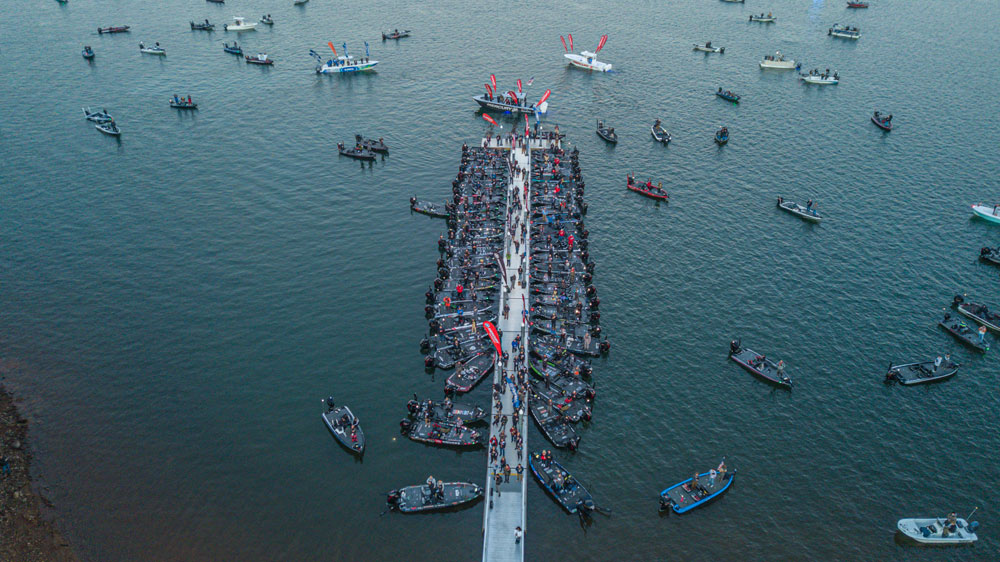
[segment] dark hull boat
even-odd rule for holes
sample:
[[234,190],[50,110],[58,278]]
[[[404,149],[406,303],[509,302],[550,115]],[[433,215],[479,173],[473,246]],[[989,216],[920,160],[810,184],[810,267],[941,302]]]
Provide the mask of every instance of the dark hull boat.
[[82,51],[82,55],[84,59],[90,60],[94,59],[95,55],[95,53],[92,49],[91,47],[87,46],[86,45]]
[[654,139],[659,142],[666,144],[670,142],[672,138],[670,134],[662,127],[658,119],[651,127],[651,133]]
[[375,153],[363,148],[345,148],[341,143],[338,148],[340,155],[346,156],[352,158],[365,161],[373,161],[377,159]]
[[425,202],[417,200],[416,197],[410,197],[410,207],[412,211],[424,214],[432,217],[443,218],[448,218],[450,214],[447,210],[445,205],[440,205],[433,203]]
[[387,499],[390,506],[403,513],[413,513],[451,508],[476,501],[483,496],[483,489],[476,484],[459,482],[451,482],[447,483],[440,483],[440,491],[432,491],[428,484],[406,487],[396,490],[390,491]]
[[721,478],[717,476],[712,483],[709,472],[698,474],[696,483],[694,478],[689,478],[662,491],[660,495],[660,510],[672,509],[676,513],[681,514],[708,503],[728,490],[734,479],[735,475],[735,470]]
[[365,445],[365,436],[358,419],[347,406],[334,407],[331,399],[327,399],[328,411],[322,414],[323,421],[339,443],[354,454],[360,455],[364,453]]
[[382,32],[382,40],[396,40],[410,36],[411,30],[405,30],[401,32],[396,32],[388,33]]
[[228,43],[224,43],[224,52],[237,55],[243,55],[242,48],[235,43],[233,46],[229,46]]
[[724,128],[717,131],[715,135],[714,140],[717,144],[722,145],[728,143],[729,138],[729,134],[728,129]]
[[214,30],[215,26],[214,24],[210,24],[207,20],[203,23],[198,23],[190,22],[191,30],[201,30],[210,31]]
[[939,322],[939,325],[954,336],[958,340],[968,346],[982,353],[986,353],[990,348],[989,344],[984,339],[981,341],[978,334],[977,329],[967,324],[964,320],[957,318],[952,318],[951,315],[946,313],[944,319]]
[[248,55],[244,57],[246,62],[250,64],[269,66],[274,64],[274,61],[265,55],[261,55],[251,56]]
[[356,134],[355,136],[356,144],[367,150],[378,153],[388,153],[389,150],[382,138],[377,139],[368,139]]
[[444,420],[431,420],[423,418],[418,418],[414,420],[405,419],[400,422],[401,431],[412,440],[434,445],[457,447],[477,447],[482,446],[482,435],[477,431],[464,426],[458,426],[456,423]]
[[528,405],[533,418],[542,432],[556,447],[574,450],[578,447],[580,438],[570,422],[554,408],[550,408],[538,395],[532,395]]
[[494,369],[495,359],[496,353],[483,352],[463,364],[461,368],[456,365],[456,371],[449,376],[447,380],[447,385],[457,392],[464,393],[469,391]]
[[934,361],[921,362],[899,365],[890,365],[885,377],[885,383],[897,382],[903,385],[914,385],[942,381],[950,378],[957,374],[960,365],[950,361],[937,367],[934,366]]
[[767,382],[790,390],[792,386],[792,381],[787,375],[779,374],[778,366],[772,361],[748,348],[743,348],[739,341],[731,341],[730,358],[748,371]]
[[555,336],[537,336],[536,340],[543,344],[558,345],[563,347],[574,354],[586,356],[598,357],[609,352],[611,343],[604,339],[600,341],[595,338],[592,339],[589,346],[585,346],[585,340],[581,338],[569,338],[564,342],[560,342],[560,338]]
[[955,296],[954,303],[957,308],[958,312],[991,330],[995,332],[1000,332],[1000,314],[995,313],[989,309],[986,305],[977,303],[967,302],[960,296]]
[[1000,247],[994,248],[986,247],[981,248],[980,259],[983,261],[990,263],[994,265],[1000,265]]
[[419,417],[427,416],[432,420],[442,420],[452,423],[457,423],[457,419],[461,419],[463,424],[468,424],[485,422],[489,412],[482,407],[477,405],[451,402],[449,398],[442,401],[424,400],[426,401],[410,400],[407,404],[407,409],[412,416]]
[[725,100],[729,101],[733,103],[739,103],[741,97],[733,92],[729,91],[716,91],[715,95]]
[[601,138],[610,143],[614,144],[618,142],[618,138],[613,128],[606,127],[603,121],[598,120],[596,132]]
[[574,423],[584,420],[590,421],[592,415],[591,404],[585,390],[581,390],[579,394],[564,392],[562,388],[549,384],[547,387],[543,381],[533,380],[530,383],[534,396],[545,402],[547,407],[558,412],[567,420]]
[[170,99],[169,102],[170,107],[174,108],[181,109],[193,110],[198,109],[197,103],[192,102],[188,102],[184,100],[176,100]]
[[112,136],[120,136],[121,132],[120,130],[114,122],[107,122],[103,123],[99,123],[94,127],[103,133]]
[[535,112],[534,104],[529,105],[500,102],[495,97],[491,99],[484,94],[473,98],[483,109],[487,109],[509,113],[524,113],[531,114]]
[[875,111],[871,117],[871,121],[884,131],[891,131],[893,127],[891,122],[892,116],[885,116],[881,115],[879,111]]
[[595,510],[596,506],[592,496],[563,466],[549,456],[543,457],[538,453],[533,453],[529,458],[529,467],[536,478],[545,490],[569,513],[589,513]]
[[98,28],[98,34],[105,34],[122,33],[129,32],[131,26],[112,26],[104,28]]

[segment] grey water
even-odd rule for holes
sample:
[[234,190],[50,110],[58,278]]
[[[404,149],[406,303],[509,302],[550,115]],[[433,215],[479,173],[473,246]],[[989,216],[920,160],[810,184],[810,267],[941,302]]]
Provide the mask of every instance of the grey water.
[[[502,88],[533,77],[530,98],[552,89],[548,117],[579,150],[590,210],[587,218],[605,329],[614,348],[594,366],[599,397],[577,453],[556,454],[613,514],[583,527],[530,482],[526,552],[529,559],[992,560],[997,550],[998,350],[977,357],[935,325],[955,293],[1000,307],[999,270],[976,261],[981,246],[1000,244],[1000,227],[970,218],[970,203],[997,200],[998,141],[996,3],[988,0],[920,3],[874,0],[869,10],[846,10],[844,1],[729,4],[715,0],[667,2],[382,2],[354,6],[315,0],[303,6],[258,0],[141,2],[72,0],[7,4],[0,34],[0,366],[32,420],[36,473],[76,551],[88,560],[304,560],[475,560],[481,551],[482,504],[452,514],[381,516],[386,491],[428,477],[480,481],[486,453],[427,448],[398,436],[410,395],[440,397],[443,374],[425,374],[417,344],[427,329],[421,310],[445,223],[408,212],[408,197],[448,198],[463,142],[476,143],[488,129],[472,101],[493,72]],[[981,541],[971,549],[926,550],[895,541],[895,521],[902,517],[970,511],[978,505]],[[657,515],[657,492],[724,457],[738,477],[726,496],[683,517]],[[885,367],[950,352],[964,367],[947,383],[910,389],[882,385]],[[362,463],[339,448],[318,418],[326,395],[352,406],[370,440]],[[728,342],[735,337],[770,357],[784,359],[796,386],[791,392],[772,389],[727,360]],[[376,74],[318,77],[308,51],[328,52],[327,40],[358,55],[369,41]],[[756,62],[777,50],[809,67],[839,71],[838,86],[803,86],[790,71],[760,71]],[[559,36],[572,33],[578,51],[610,34],[600,58],[614,64],[614,74],[591,74],[566,67]],[[392,153],[370,166],[338,157],[335,144],[357,133],[384,137]],[[672,201],[659,205],[624,189],[625,173],[664,182]],[[826,220],[813,226],[774,208],[776,197],[816,201]],[[107,107],[123,131],[120,141],[102,135],[80,115],[82,106]],[[221,47],[234,40],[277,61],[272,68],[250,67]],[[235,15],[256,21],[267,12],[276,25],[237,35],[220,28]],[[658,116],[675,138],[667,147],[652,142],[648,126]],[[593,132],[597,117],[615,127],[621,142],[608,147]],[[833,22],[861,27],[858,42],[827,37]],[[895,131],[883,133],[868,120],[873,109],[894,114]],[[170,95],[192,95],[200,110],[180,113],[166,104]],[[138,41],[162,43],[167,57],[139,55]],[[379,31],[412,28],[412,38],[382,43]],[[188,22],[208,18],[219,26],[214,33],[190,30]],[[729,126],[731,141],[720,149],[711,140],[719,125]],[[737,106],[712,95],[719,86],[744,96]],[[693,42],[726,46],[722,55],[692,52]],[[128,24],[131,33],[97,36],[96,27]],[[778,15],[776,24],[747,23],[749,13]],[[90,64],[79,55],[85,44],[98,53]],[[531,448],[548,446],[532,428]],[[486,388],[471,395],[487,405]]]

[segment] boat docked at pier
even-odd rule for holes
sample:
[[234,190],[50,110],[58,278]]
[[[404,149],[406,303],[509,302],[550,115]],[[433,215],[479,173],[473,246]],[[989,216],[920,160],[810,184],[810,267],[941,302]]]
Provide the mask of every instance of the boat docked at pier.
[[762,61],[758,62],[761,69],[795,69],[799,67],[794,60],[788,59],[778,51],[776,51],[775,55],[765,55]]
[[231,31],[240,32],[247,31],[252,31],[256,30],[257,23],[248,21],[244,18],[236,15],[233,19],[233,23],[228,24],[224,24],[224,31]]
[[535,477],[550,496],[557,501],[564,510],[571,514],[593,512],[597,507],[590,492],[559,463],[552,458],[551,453],[543,451],[539,453],[532,453],[529,458],[529,467]]
[[444,419],[431,419],[427,416],[412,419],[403,419],[400,423],[400,431],[412,440],[433,445],[457,447],[482,447],[483,436],[480,432],[458,424],[458,420],[451,421]]
[[432,478],[428,484],[410,486],[390,491],[387,496],[387,502],[391,510],[395,509],[403,513],[412,513],[445,509],[476,501],[483,496],[483,490],[478,484],[459,482],[434,482]]
[[573,39],[571,33],[569,36],[569,46],[567,50],[566,45],[566,41],[561,37],[566,52],[564,56],[572,66],[588,70],[594,70],[602,72],[608,72],[612,70],[612,64],[599,61],[596,59],[597,53],[604,47],[609,35],[602,35],[598,45],[594,52],[584,50],[577,54],[573,52]]
[[[490,83],[484,84],[486,92],[472,99],[484,110],[492,110],[515,114],[543,114],[547,112],[548,106],[547,100],[551,93],[550,89],[546,91],[538,102],[532,103],[529,99],[527,93],[522,90],[522,83],[520,79],[517,80],[517,92],[512,89],[502,93],[497,87],[495,75],[490,74]],[[528,83],[528,87],[533,82],[533,78]]]
[[859,28],[845,25],[834,24],[831,28],[828,29],[828,35],[834,37],[849,39],[853,39],[855,40],[860,38],[860,32]]

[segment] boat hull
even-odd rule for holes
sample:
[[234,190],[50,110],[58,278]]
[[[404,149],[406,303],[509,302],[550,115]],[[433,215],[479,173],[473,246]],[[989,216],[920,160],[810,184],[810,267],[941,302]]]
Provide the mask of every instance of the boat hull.
[[534,113],[534,106],[525,106],[502,103],[485,99],[482,97],[475,97],[473,98],[482,108],[509,113],[523,113],[530,114]]
[[340,66],[335,66],[326,64],[320,67],[317,67],[316,72],[321,74],[351,73],[372,70],[378,63],[378,61],[370,61],[366,63],[351,64]]
[[650,191],[645,189],[641,186],[634,184],[627,184],[628,189],[650,198],[661,201],[669,201],[669,195],[665,193],[659,193],[654,191]]
[[603,72],[609,72],[612,68],[612,64],[601,62],[592,57],[586,57],[573,53],[567,53],[563,56],[567,58],[572,66],[588,70]]
[[709,482],[709,472],[698,474],[698,482],[702,489],[707,490],[708,494],[695,498],[689,490],[683,487],[689,484],[694,478],[690,478],[661,491],[660,497],[669,501],[671,508],[675,513],[682,514],[713,501],[727,491],[735,478],[735,472],[727,474],[724,481],[716,482],[713,486]]
[[[965,519],[957,518],[957,531],[947,537],[942,537],[941,528],[945,521],[937,518],[928,518],[924,519],[914,518],[898,520],[897,529],[905,536],[919,543],[941,545],[952,545],[971,544],[978,540],[976,533],[969,530],[969,524]],[[926,529],[927,534],[923,533]]]
[[[973,205],[972,210],[975,215],[983,219],[1000,225],[1000,217],[996,213],[995,215],[992,207],[981,205]],[[998,207],[997,213],[1000,213],[1000,207]]]
[[885,131],[892,131],[892,126],[891,121],[883,122],[878,119],[873,115],[870,120],[877,126],[881,129]]
[[765,69],[794,69],[796,65],[795,61],[777,61],[765,60],[759,62],[760,68]]

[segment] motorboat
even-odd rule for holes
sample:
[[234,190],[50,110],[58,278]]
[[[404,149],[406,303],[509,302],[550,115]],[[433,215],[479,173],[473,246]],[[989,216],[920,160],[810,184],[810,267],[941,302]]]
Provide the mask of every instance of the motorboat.
[[722,0],[723,2],[734,3],[743,3],[746,1],[744,0]]
[[224,25],[224,30],[229,31],[234,31],[238,32],[243,31],[252,31],[256,29],[257,23],[248,21],[242,17],[237,16],[233,18],[233,23],[227,24]]
[[224,4],[224,0],[205,0],[210,3],[220,4]]
[[180,109],[187,109],[194,110],[198,108],[197,103],[194,103],[189,96],[186,100],[175,95],[168,100],[170,107]]
[[191,30],[201,30],[210,31],[214,30],[215,25],[210,23],[208,19],[205,19],[203,23],[196,23],[192,21],[190,23]]
[[741,96],[730,90],[723,91],[720,86],[715,94],[715,95],[721,98],[734,103],[739,103]]
[[798,67],[794,60],[788,59],[778,51],[773,55],[765,55],[762,61],[760,61],[759,65],[761,69],[794,69]]
[[306,4],[309,0],[294,0],[293,5],[295,5],[297,6]]
[[607,127],[602,120],[598,120],[596,132],[601,138],[610,143],[614,144],[618,142],[618,138],[615,132],[613,127]]
[[388,33],[384,32],[381,33],[383,41],[392,39],[396,40],[410,36],[411,30],[406,30],[400,31],[397,29],[392,32]]
[[792,381],[784,371],[783,362],[776,363],[751,349],[742,347],[740,340],[733,340],[730,345],[730,359],[754,375],[770,383],[789,390],[792,388]]
[[1000,224],[1000,205],[994,205],[992,206],[980,204],[982,203],[972,205],[972,210],[975,215],[987,221]]
[[715,499],[728,490],[734,479],[736,470],[721,475],[710,472],[701,473],[667,488],[660,492],[660,511],[671,509],[676,513],[681,514],[701,506]]
[[981,248],[980,259],[981,260],[991,264],[1000,266],[1000,247],[992,248],[988,247]]
[[272,25],[274,24],[274,20],[272,19],[270,14],[265,15],[260,18],[260,23],[267,25]]
[[721,127],[715,134],[714,141],[720,146],[728,143],[729,137],[729,132],[727,127]]
[[[612,64],[599,61],[596,59],[597,53],[604,47],[609,35],[602,35],[597,48],[593,52],[584,50],[577,54],[569,51],[573,51],[573,44],[572,35],[569,35],[570,43],[564,57],[569,60],[570,65],[588,70],[594,70],[602,72],[608,72],[612,70]],[[566,48],[565,38],[563,40],[564,48]]]
[[693,49],[696,51],[714,53],[724,53],[726,47],[718,47],[712,45],[711,41],[701,44],[695,43]]
[[804,83],[820,85],[834,85],[839,84],[839,74],[835,72],[831,75],[828,71],[821,73],[817,70],[813,70],[808,73],[801,73],[800,78]]
[[358,59],[350,58],[342,55],[332,59],[330,59],[316,67],[316,73],[322,74],[347,73],[373,70],[378,63],[378,61],[367,59]]
[[376,154],[370,150],[363,147],[359,144],[354,147],[349,149],[345,147],[344,143],[340,142],[338,145],[339,154],[360,160],[373,161],[376,159]]
[[942,381],[950,378],[957,374],[960,365],[951,361],[938,359],[938,361],[927,361],[897,365],[890,365],[883,381],[889,384],[896,382],[906,386]]
[[859,28],[843,25],[834,24],[828,31],[828,36],[850,39],[860,39],[860,33]]
[[165,49],[160,46],[157,41],[154,46],[150,47],[145,46],[145,44],[141,42],[139,43],[140,53],[162,56],[166,55]]
[[976,532],[979,526],[979,522],[970,522],[962,518],[905,518],[897,521],[897,529],[905,536],[919,543],[937,545],[959,545],[975,543],[978,539]]
[[660,119],[656,119],[651,126],[651,134],[655,140],[664,144],[668,144],[672,140],[672,136],[662,127],[662,123]]
[[389,150],[382,137],[375,139],[366,138],[359,134],[355,135],[356,144],[360,145],[364,148],[373,152],[387,154]]
[[387,502],[390,509],[395,509],[403,513],[411,513],[452,508],[464,504],[476,501],[483,496],[483,490],[478,484],[459,482],[438,482],[436,489],[432,490],[429,484],[410,486],[390,491],[387,496]]
[[953,303],[958,312],[994,332],[1000,333],[1000,314],[996,313],[989,309],[987,305],[979,303],[965,302],[961,295],[955,295]]
[[978,329],[974,326],[970,326],[967,322],[960,318],[953,318],[950,313],[946,312],[943,319],[937,324],[947,331],[962,343],[981,353],[985,353],[990,350],[990,346],[985,339],[987,328],[981,325]]
[[893,127],[892,124],[892,114],[887,115],[883,115],[878,111],[876,110],[871,117],[871,121],[877,125],[877,126],[885,131],[891,131]]
[[819,222],[823,219],[817,212],[811,200],[808,201],[806,206],[800,205],[792,201],[785,201],[782,197],[778,197],[777,205],[780,209],[790,213],[810,222]]
[[581,513],[590,513],[596,509],[596,505],[591,494],[559,463],[553,459],[549,453],[532,453],[529,459],[529,468],[546,491],[570,514]]
[[258,55],[246,55],[244,58],[248,64],[265,65],[273,65],[274,61],[267,54],[261,53],[256,54]]
[[856,9],[861,9],[868,8],[870,4],[863,2],[857,2],[847,1],[847,8]]
[[94,59],[95,53],[90,46],[85,46],[82,51],[82,55],[84,59],[90,60]]
[[347,450],[356,455],[363,455],[365,448],[365,435],[360,425],[360,421],[346,405],[335,406],[333,398],[329,397],[324,402],[327,407],[327,411],[321,414],[324,423],[340,444]]
[[765,16],[764,14],[758,15],[760,16],[750,14],[749,21],[752,22],[768,23],[772,23],[776,21],[776,17],[772,16],[770,12]]
[[94,127],[103,133],[112,136],[120,136],[121,132],[117,125],[113,119],[109,121],[105,122],[96,124]]
[[122,33],[129,32],[130,26],[124,25],[126,26],[113,26],[102,28],[98,27],[98,34],[105,34]]
[[112,116],[104,109],[98,112],[93,111],[89,108],[83,108],[83,112],[85,113],[85,118],[90,121],[97,123],[104,123],[109,122],[113,120]]
[[[521,90],[521,80],[517,81],[517,93],[512,89],[502,93],[496,85],[495,75],[490,76],[492,86],[485,84],[486,92],[473,98],[480,107],[485,110],[492,110],[515,114],[525,114],[546,113],[548,106],[547,100],[552,93],[547,89],[538,102],[532,103],[525,92]],[[531,86],[531,79],[527,85]]]
[[243,56],[243,51],[241,47],[235,42],[231,47],[228,43],[224,43],[224,51],[228,53],[239,55]]
[[632,191],[636,192],[653,199],[664,201],[669,201],[669,194],[659,185],[653,185],[651,181],[648,181],[644,184],[636,182],[634,176],[630,175],[627,175],[627,188]]

